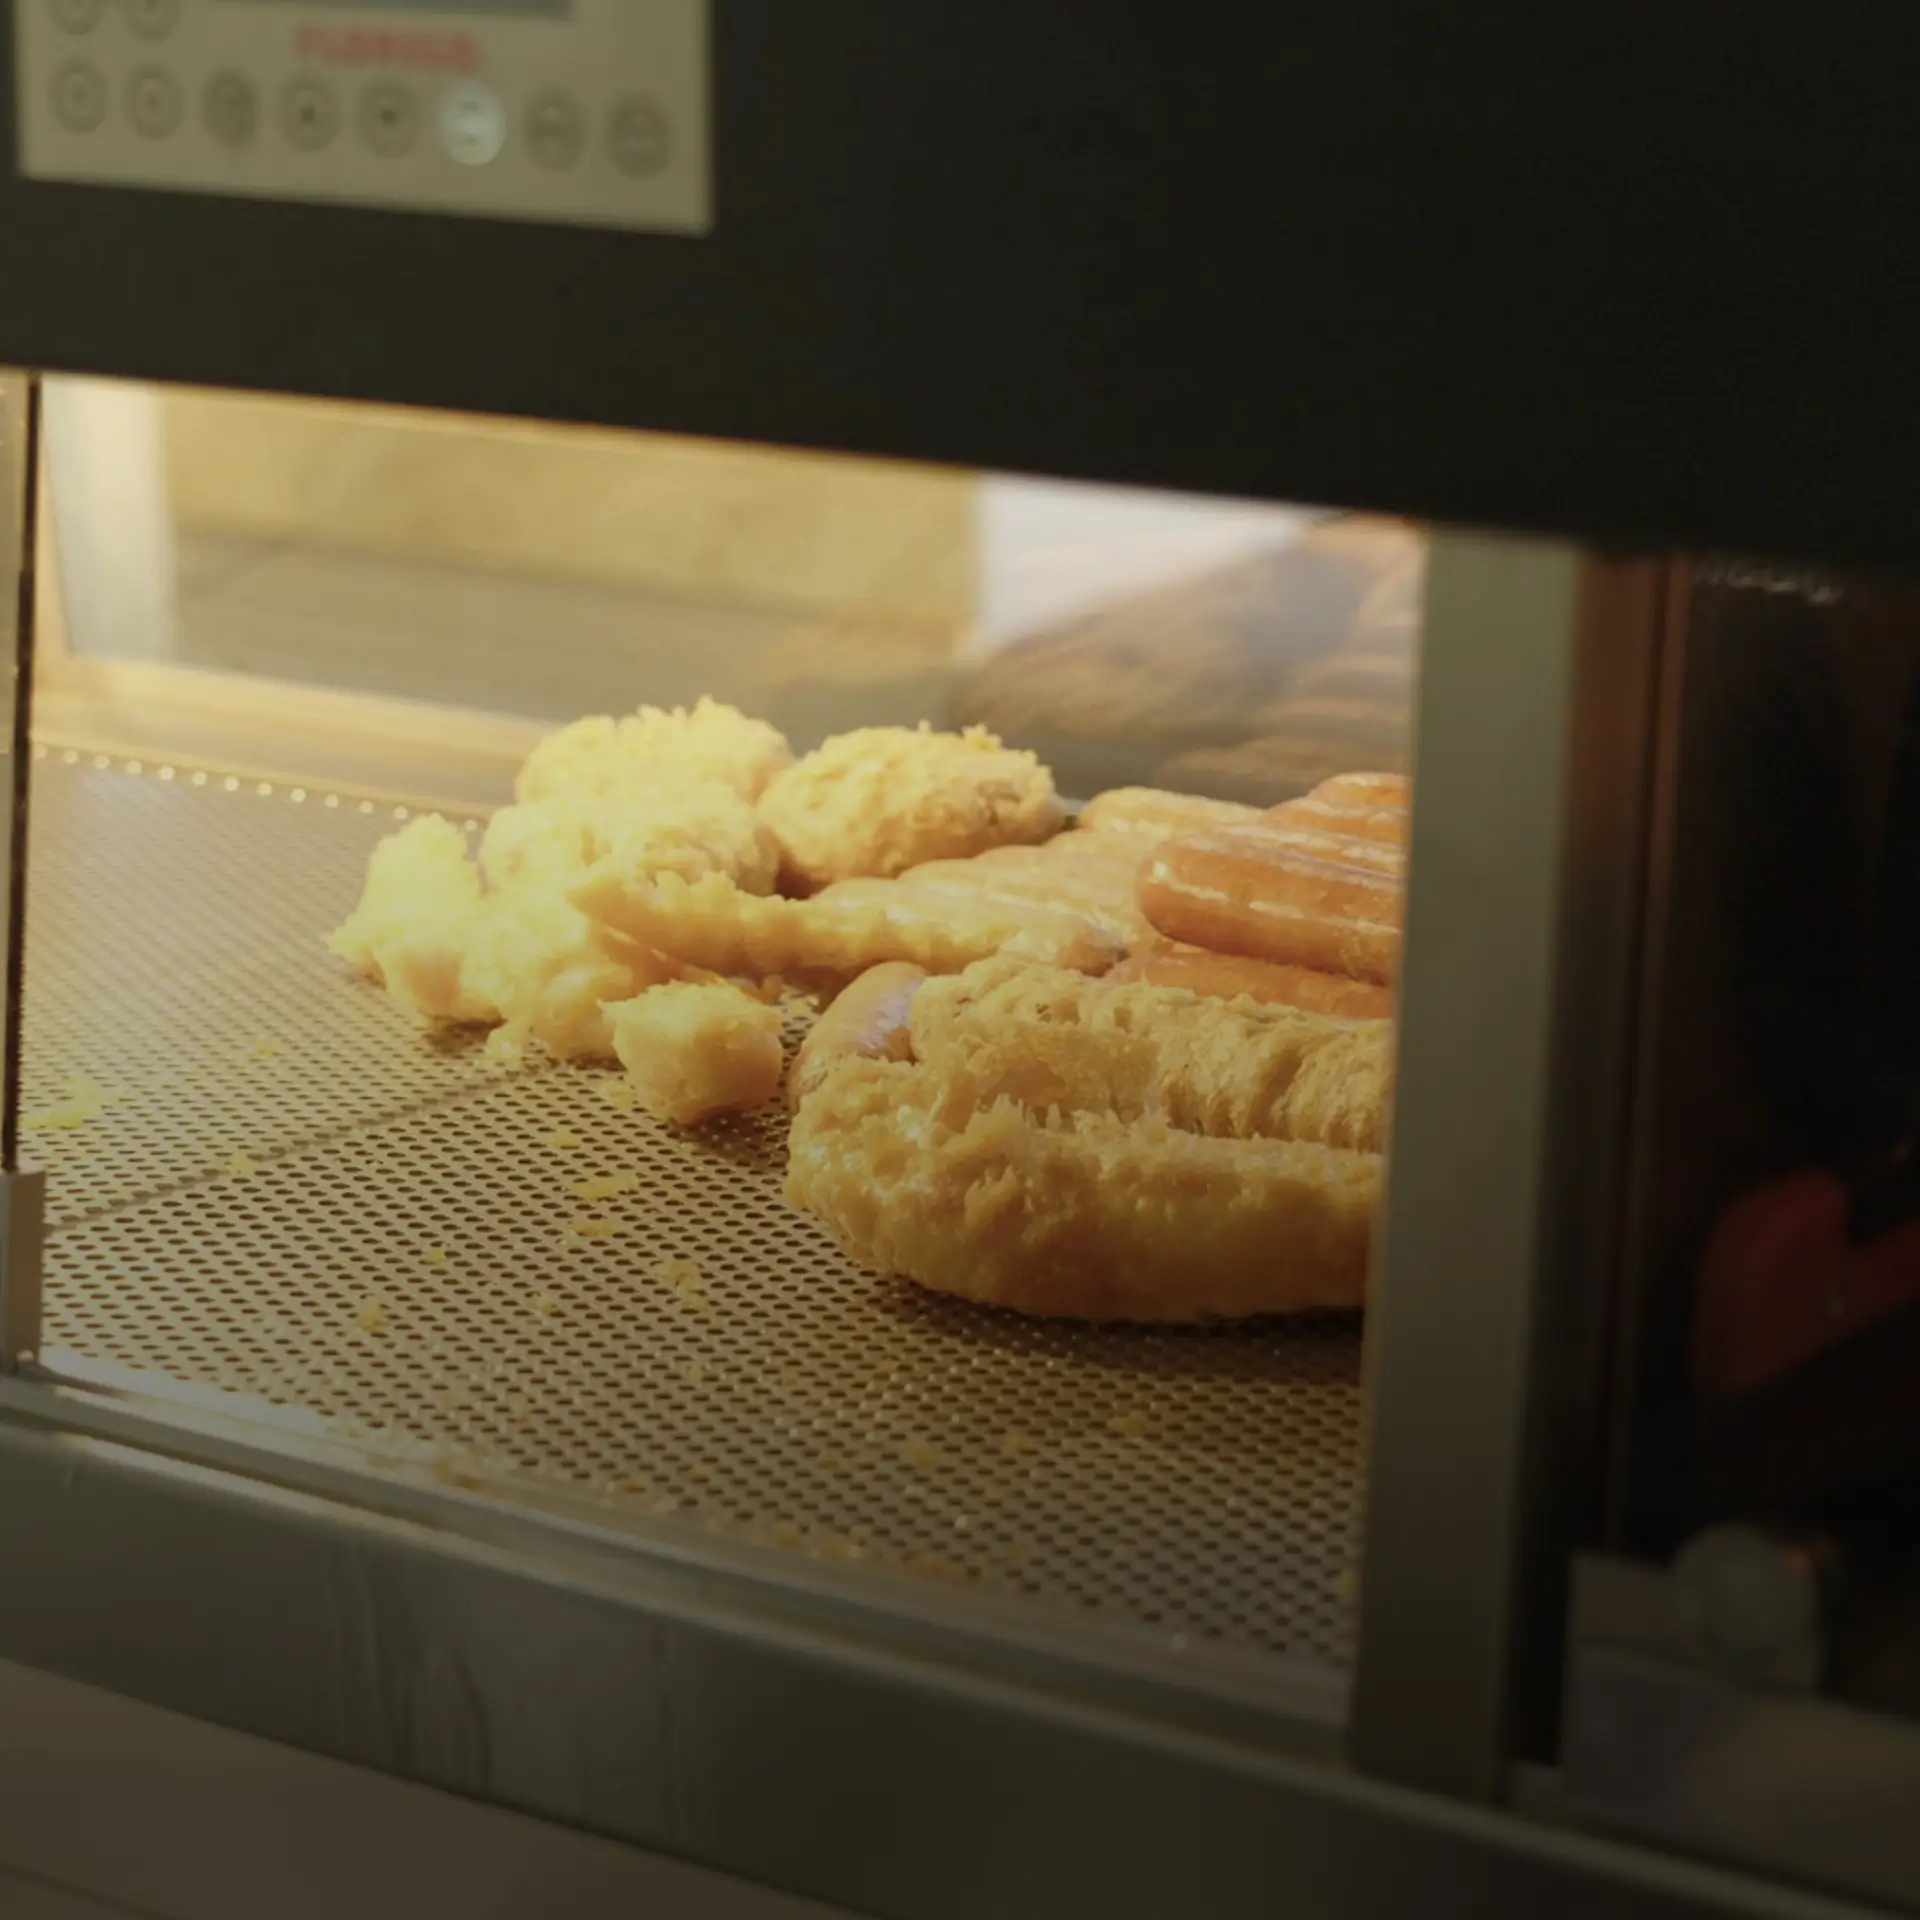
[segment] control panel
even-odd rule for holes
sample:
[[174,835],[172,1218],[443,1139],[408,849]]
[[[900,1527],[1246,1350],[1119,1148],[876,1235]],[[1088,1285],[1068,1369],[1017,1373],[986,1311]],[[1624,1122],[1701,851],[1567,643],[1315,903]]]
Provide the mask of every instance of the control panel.
[[366,0],[14,0],[20,172],[33,179],[398,208],[700,234],[712,223],[708,0],[414,0],[403,8]]

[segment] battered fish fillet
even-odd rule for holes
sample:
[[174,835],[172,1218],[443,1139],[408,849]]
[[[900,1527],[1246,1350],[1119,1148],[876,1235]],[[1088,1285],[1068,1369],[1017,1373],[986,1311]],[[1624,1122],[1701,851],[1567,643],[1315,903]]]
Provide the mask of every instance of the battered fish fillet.
[[917,729],[887,727],[863,729],[833,737],[772,780],[760,800],[760,813],[782,846],[784,884],[803,893],[852,877],[892,877],[927,861],[966,857],[996,846],[1042,842],[1058,830],[1065,816],[1050,774],[1031,753],[1008,749],[982,727],[957,734],[935,732],[924,723]]
[[1152,846],[1124,833],[1071,829],[1038,846],[999,849],[977,856],[982,865],[1020,867],[1042,866],[1098,886],[1122,891],[1130,898]]
[[850,976],[885,961],[905,960],[929,972],[953,972],[989,955],[1005,953],[1085,971],[1102,971],[1123,956],[1123,945],[1071,909],[918,892],[897,881],[844,881],[807,900],[752,897],[719,874],[688,882],[673,874],[632,876],[603,861],[572,888],[569,898],[592,919],[634,942],[721,974],[759,975],[800,973]]
[[1106,1114],[1037,1115],[973,1079],[964,1065],[946,1070],[852,1057],[839,1061],[792,1121],[788,1200],[820,1217],[856,1262],[946,1293],[1035,1315],[1106,1321],[1192,1322],[1359,1306],[1365,1295],[1371,1220],[1379,1194],[1380,1157],[1292,1141],[1218,1139]]
[[995,959],[922,986],[912,999],[911,1022],[913,1056],[937,1072],[965,1070],[1033,1111],[1104,1111],[1125,1120],[1156,1118],[1180,1129],[1211,1137],[1288,1139],[1371,1153],[1382,1149],[1390,1110],[1393,1070],[1392,1025],[1386,1020],[1347,1020],[1282,1005],[1218,1000],[1175,988],[1089,979],[1059,969]]
[[603,715],[580,720],[547,737],[535,748],[516,779],[516,798],[525,803],[564,792],[604,795],[668,785],[722,785],[752,802],[793,758],[785,737],[769,724],[748,718],[735,708],[703,697],[692,710],[645,707],[619,720]]
[[664,985],[606,1009],[614,1048],[645,1112],[678,1125],[692,1125],[725,1112],[751,1110],[772,1098],[779,1088],[783,1064],[780,1011],[725,983]]
[[770,893],[777,877],[780,851],[752,805],[729,787],[688,783],[675,787],[633,787],[614,792],[566,791],[501,809],[491,820],[481,843],[478,863],[489,887],[497,889],[528,883],[564,888],[600,860],[611,859],[631,871],[670,871],[691,879],[710,872],[725,873],[749,893]]
[[901,877],[901,885],[927,894],[956,892],[1018,905],[1064,906],[1084,916],[1129,952],[1158,938],[1137,907],[1133,876],[1109,878],[1064,860],[1048,858],[1054,847],[1076,836],[1065,833],[1045,846],[1006,848],[968,860],[933,861],[911,869]]

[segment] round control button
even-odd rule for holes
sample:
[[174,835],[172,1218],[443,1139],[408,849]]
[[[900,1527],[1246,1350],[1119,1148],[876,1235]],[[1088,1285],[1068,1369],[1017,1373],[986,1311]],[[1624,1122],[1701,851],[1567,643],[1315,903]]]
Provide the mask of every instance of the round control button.
[[442,144],[453,159],[467,166],[485,166],[494,160],[504,148],[507,136],[507,117],[499,99],[488,87],[472,81],[450,85],[440,98],[439,127]]
[[637,95],[624,97],[614,107],[609,124],[609,153],[618,170],[633,177],[649,177],[664,171],[670,158],[667,120],[655,100]]
[[49,10],[56,25],[64,31],[74,34],[90,33],[101,23],[105,8],[105,0],[50,0]]
[[127,82],[127,113],[136,131],[148,138],[165,138],[178,129],[183,113],[180,87],[170,74],[157,67],[147,66],[136,69]]
[[53,103],[55,115],[63,127],[74,133],[87,133],[98,129],[105,119],[108,101],[106,84],[98,69],[83,61],[70,61],[59,70],[54,83]]
[[578,163],[586,145],[586,124],[583,110],[571,96],[553,89],[537,94],[528,106],[526,125],[527,146],[538,164],[551,170],[564,170]]
[[358,113],[360,135],[371,149],[385,157],[401,157],[413,149],[419,133],[420,113],[416,94],[404,84],[396,81],[382,81],[369,86],[361,97]]
[[170,33],[178,22],[180,10],[180,0],[125,0],[129,22],[137,34],[150,39],[160,39]]
[[217,73],[208,80],[203,99],[203,116],[209,132],[218,143],[229,148],[242,147],[251,141],[257,129],[259,118],[259,98],[253,83],[243,74],[229,70]]
[[291,145],[303,151],[317,151],[329,145],[338,130],[338,108],[332,91],[324,81],[310,76],[300,76],[289,82],[281,96],[280,117],[283,130]]

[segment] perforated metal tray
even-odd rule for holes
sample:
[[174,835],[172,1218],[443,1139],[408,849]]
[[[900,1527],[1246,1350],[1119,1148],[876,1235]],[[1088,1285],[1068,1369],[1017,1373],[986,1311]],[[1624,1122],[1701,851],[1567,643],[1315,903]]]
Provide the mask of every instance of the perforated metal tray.
[[[370,1447],[426,1449],[480,1484],[589,1491],[638,1523],[662,1514],[748,1540],[1027,1597],[1069,1622],[1077,1608],[1166,1639],[1345,1662],[1360,1481],[1356,1333],[1338,1320],[1207,1334],[1042,1327],[861,1274],[779,1196],[783,1127],[774,1114],[680,1135],[612,1102],[618,1074],[575,1068],[496,1071],[471,1043],[430,1044],[324,953],[320,936],[351,906],[366,853],[396,811],[369,801],[42,750],[35,769],[25,1098],[42,1120],[78,1093],[93,1117],[27,1141],[50,1181],[45,1366],[72,1379],[130,1378],[156,1396],[233,1395],[291,1447],[323,1428]],[[590,1204],[569,1189],[631,1170],[633,1193]],[[670,1257],[698,1263],[697,1286],[655,1270]],[[581,1237],[587,1219],[611,1221],[610,1237]]]

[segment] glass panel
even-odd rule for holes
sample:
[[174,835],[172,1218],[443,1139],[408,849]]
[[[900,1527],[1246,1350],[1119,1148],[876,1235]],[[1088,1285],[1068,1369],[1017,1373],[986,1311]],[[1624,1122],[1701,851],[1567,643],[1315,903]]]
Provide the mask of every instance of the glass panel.
[[1068,792],[1143,780],[1268,805],[1348,766],[1405,767],[1418,541],[1404,529],[1310,512],[687,441],[65,380],[50,385],[49,423],[71,650],[84,660],[174,664],[556,722],[633,705],[636,680],[659,706],[714,696],[768,719],[804,751],[832,732],[870,724],[986,725],[1043,753]]
[[[42,1112],[77,1080],[101,1095],[81,1124],[32,1135],[50,1181],[47,1365],[182,1410],[214,1405],[381,1471],[424,1459],[503,1498],[731,1552],[740,1542],[1029,1603],[1032,1627],[1123,1658],[1191,1658],[1196,1684],[1241,1696],[1245,1662],[1348,1659],[1360,1466],[1358,1316],[1382,1171],[1423,539],[1394,522],[672,440],[61,382],[49,402],[64,641],[45,661],[30,1070]],[[711,697],[739,712],[634,716]],[[1264,809],[1357,774],[1283,818]]]
[[1920,594],[1910,584],[1740,557],[1710,556],[1677,573],[1669,648],[1663,842],[1649,1007],[1645,1127],[1637,1146],[1632,1334],[1616,1487],[1616,1543],[1663,1563],[1687,1552],[1732,1607],[1771,1563],[1807,1577],[1823,1599],[1777,1646],[1750,1649],[1757,1670],[1800,1685],[1815,1677],[1854,1699],[1919,1714],[1920,1420],[1920,1030],[1914,1011],[1920,923]]

